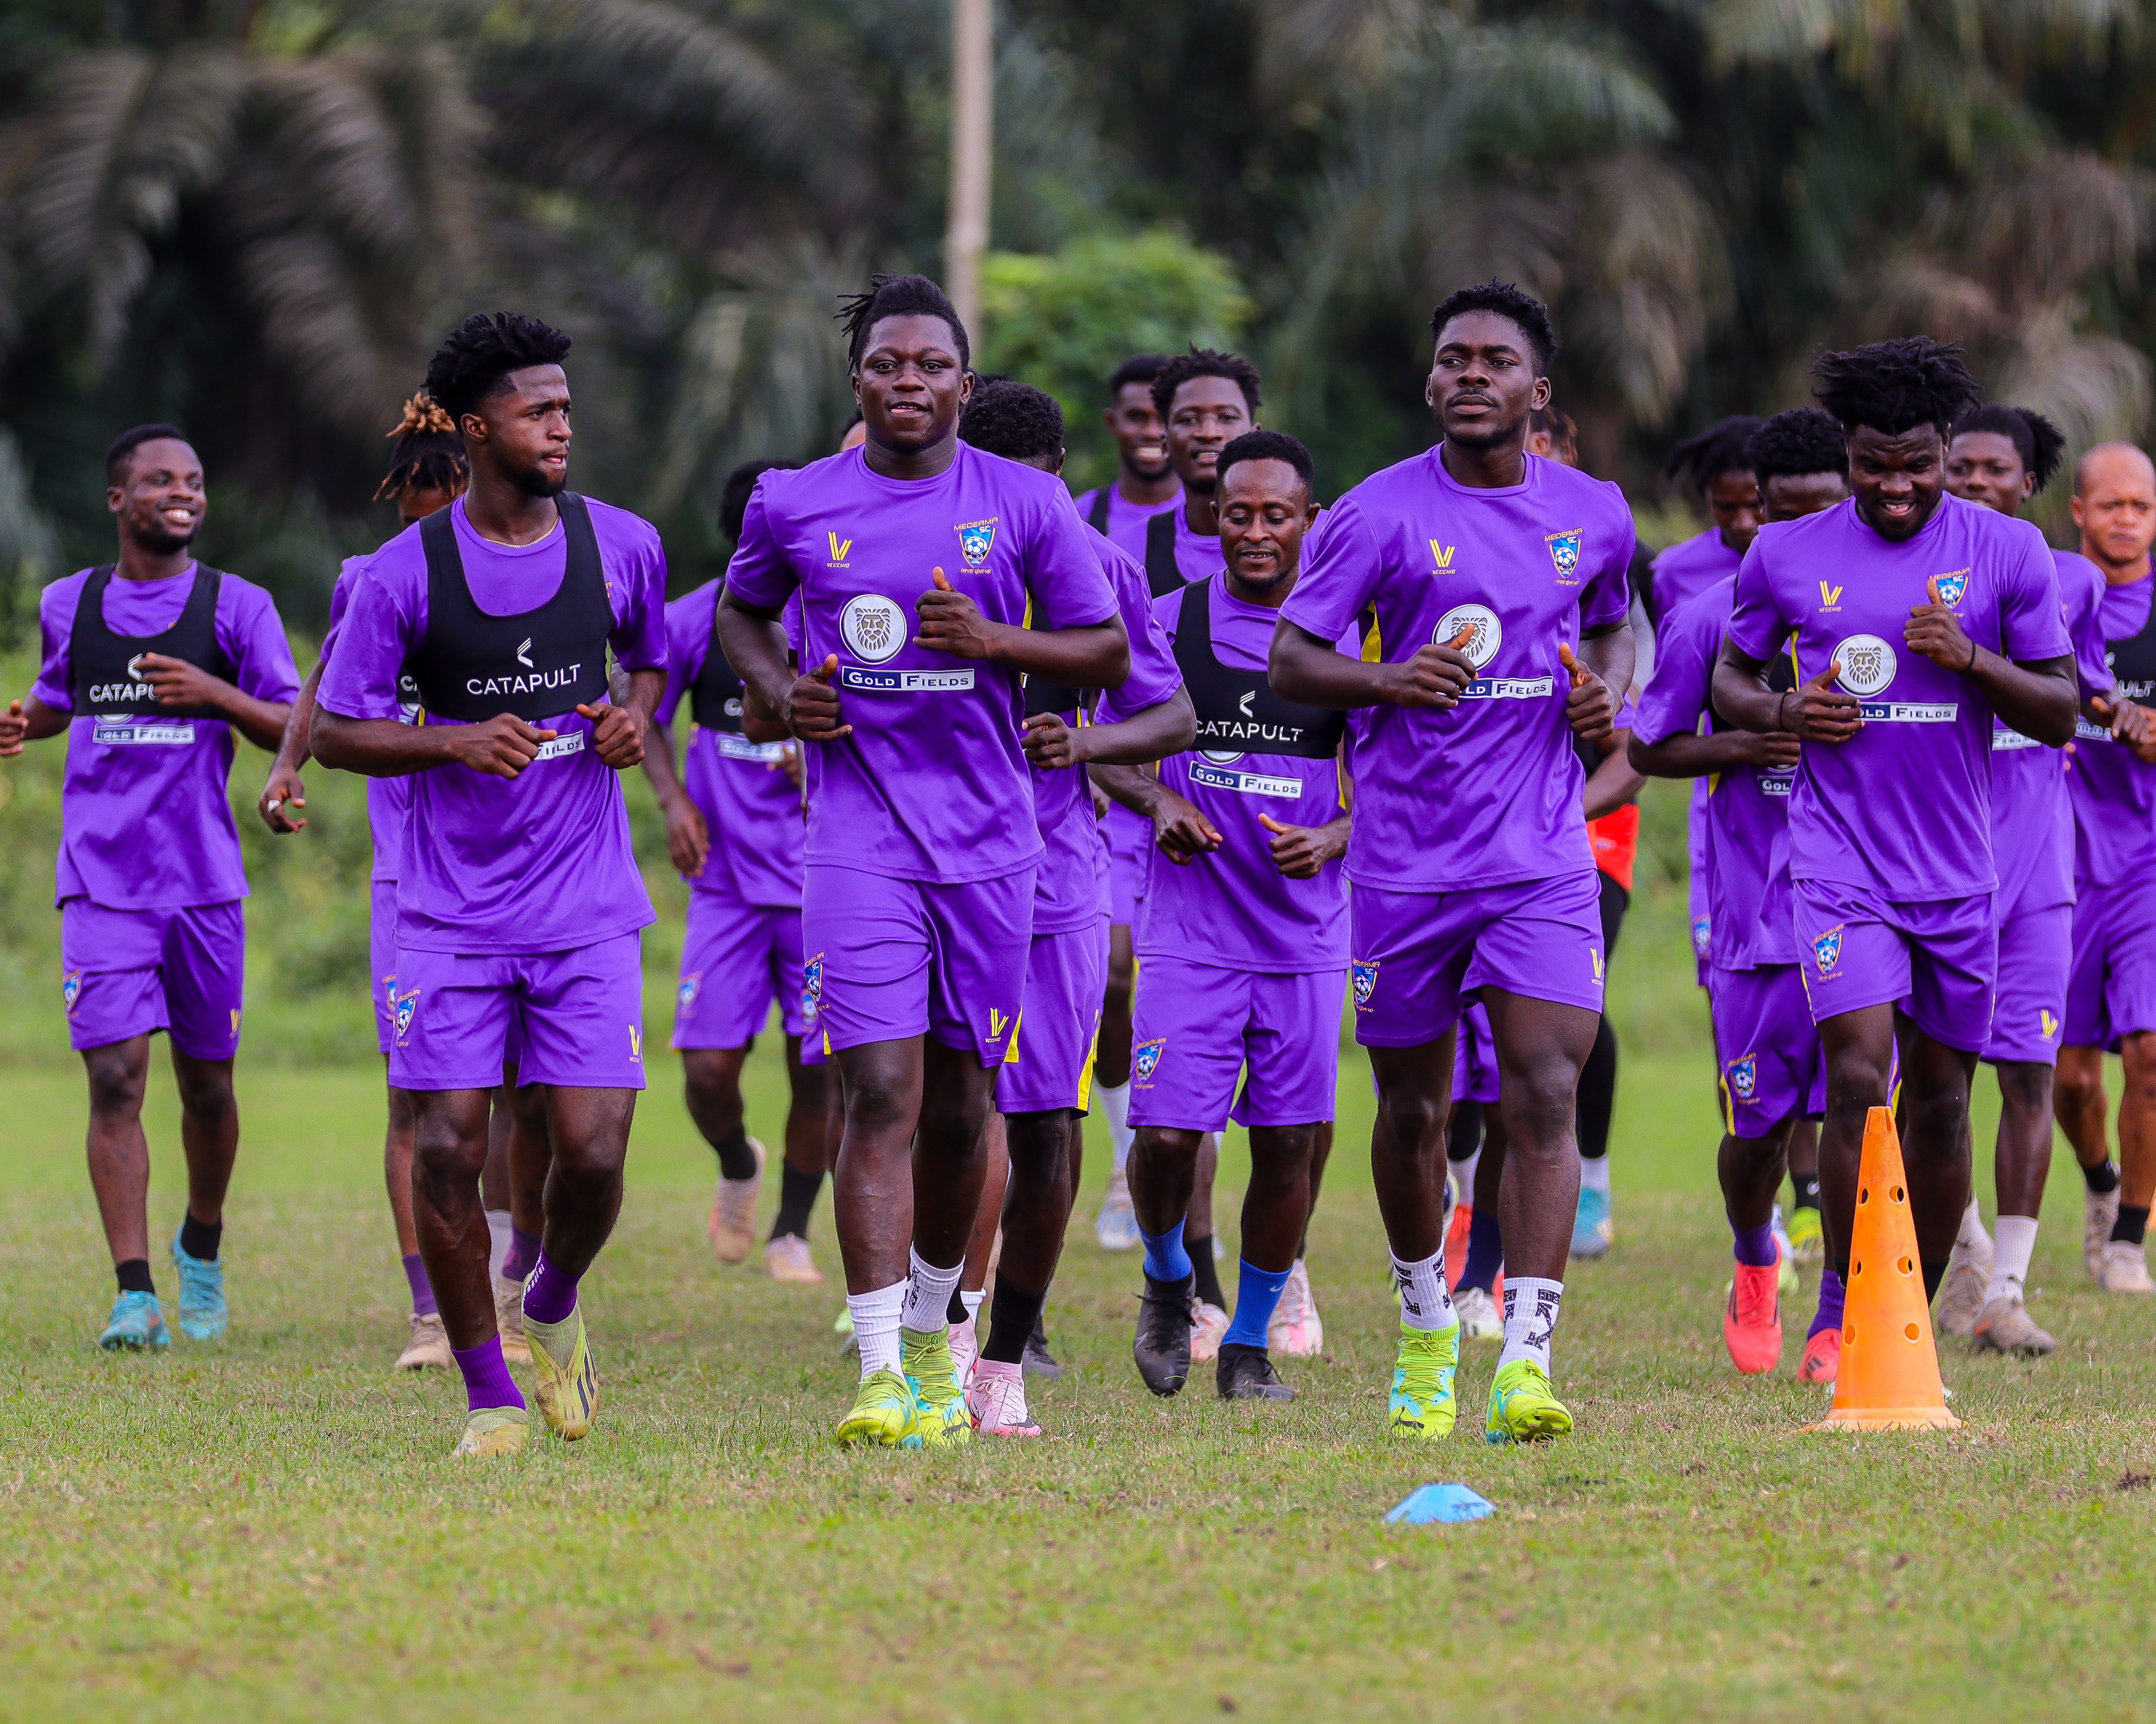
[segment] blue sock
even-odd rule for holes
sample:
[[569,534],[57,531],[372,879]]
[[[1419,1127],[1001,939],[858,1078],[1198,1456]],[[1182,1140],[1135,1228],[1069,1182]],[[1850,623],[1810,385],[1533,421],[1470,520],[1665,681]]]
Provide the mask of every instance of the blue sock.
[[1223,1338],[1222,1344],[1235,1343],[1265,1349],[1270,1321],[1291,1270],[1265,1271],[1245,1260],[1240,1260],[1236,1309],[1232,1321]]
[[1742,1265],[1756,1267],[1772,1266],[1779,1261],[1778,1248],[1773,1237],[1771,1223],[1752,1228],[1733,1228],[1735,1261]]
[[1460,1288],[1477,1287],[1488,1292],[1502,1265],[1502,1230],[1494,1205],[1477,1206],[1471,1213],[1466,1259],[1459,1284]]
[[1171,1229],[1159,1234],[1141,1234],[1144,1249],[1144,1273],[1158,1281],[1178,1281],[1193,1275],[1193,1268],[1183,1244],[1184,1221],[1179,1219]]

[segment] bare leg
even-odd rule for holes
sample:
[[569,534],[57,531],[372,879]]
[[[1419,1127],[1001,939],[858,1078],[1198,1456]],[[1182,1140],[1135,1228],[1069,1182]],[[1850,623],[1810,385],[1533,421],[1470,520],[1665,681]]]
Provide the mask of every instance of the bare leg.
[[144,1035],[82,1051],[89,1087],[89,1118],[86,1146],[89,1172],[114,1264],[149,1258],[146,1200],[149,1181],[149,1155],[140,1116],[146,1087],[149,1059],[149,1037]]
[[2037,1218],[2051,1160],[2053,1132],[2053,1067],[2042,1062],[2002,1062],[1995,1068],[2003,1103],[1994,1153],[1999,1214]]
[[1011,1170],[1011,1157],[1004,1116],[991,1111],[983,1129],[988,1162],[978,1214],[967,1246],[959,1285],[963,1292],[978,1293],[986,1288],[989,1263],[1000,1226]]
[[993,1093],[994,1072],[983,1070],[973,1054],[919,1037],[844,1049],[835,1055],[842,1076],[845,1123],[834,1183],[834,1210],[850,1293],[862,1295],[902,1281],[909,1271],[909,1245],[938,1267],[961,1263],[977,1214],[988,1162],[982,1136]]
[[1129,1081],[1132,1045],[1132,1009],[1135,972],[1132,929],[1126,924],[1111,924],[1106,982],[1096,1054],[1095,1082],[1108,1087],[1118,1087]]
[[2053,1103],[2056,1121],[2073,1150],[2078,1165],[2085,1169],[2098,1168],[2112,1158],[2109,1143],[2107,1099],[2104,1085],[2102,1049],[2067,1047],[2061,1049],[2054,1080]]
[[1498,1205],[1508,1276],[1563,1280],[1577,1207],[1579,1173],[1574,1116],[1579,1074],[1594,1044],[1599,1013],[1486,987],[1481,996],[1489,1013],[1501,1075],[1500,1112],[1507,1137]]
[[171,1058],[182,1109],[181,1131],[188,1178],[187,1213],[196,1222],[218,1225],[236,1156],[239,1125],[233,1085],[233,1060],[199,1060],[173,1049]]
[[418,1251],[413,1214],[413,1168],[414,1123],[410,1093],[392,1086],[388,1089],[388,1116],[384,1149],[384,1178],[399,1255],[407,1258]]
[[464,1351],[481,1346],[496,1336],[495,1309],[488,1274],[489,1239],[478,1183],[486,1157],[490,1090],[407,1091],[415,1122],[412,1187],[418,1244],[452,1347]]
[[1435,1041],[1407,1048],[1372,1047],[1368,1050],[1379,1092],[1371,1147],[1373,1183],[1391,1255],[1410,1264],[1433,1256],[1441,1249],[1444,1229],[1443,1183],[1445,1168],[1445,1126],[1451,1104],[1455,1034],[1450,1031]]

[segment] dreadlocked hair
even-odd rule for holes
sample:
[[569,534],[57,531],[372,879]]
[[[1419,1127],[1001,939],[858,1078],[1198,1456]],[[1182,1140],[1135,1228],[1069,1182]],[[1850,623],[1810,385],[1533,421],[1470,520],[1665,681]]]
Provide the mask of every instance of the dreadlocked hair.
[[924,316],[939,318],[950,328],[962,367],[970,368],[970,346],[968,334],[952,302],[939,285],[924,275],[872,275],[867,292],[840,297],[841,311],[836,315],[847,340],[850,367],[857,369],[874,325],[887,317],[901,316]]
[[1748,444],[1745,463],[1763,488],[1771,478],[1830,473],[1847,477],[1846,434],[1833,415],[1817,408],[1806,407],[1782,411],[1762,423]]
[[449,335],[428,366],[424,392],[456,422],[496,391],[503,378],[511,372],[532,367],[560,363],[572,346],[570,337],[542,321],[515,312],[475,314]]
[[1943,343],[1928,337],[1912,336],[1872,343],[1848,351],[1821,352],[1813,365],[1815,398],[1849,431],[1862,426],[1887,436],[1897,436],[1927,425],[1938,428],[1943,434],[1976,399],[1979,390],[1959,344]]
[[2034,490],[2041,493],[2059,470],[2065,448],[2065,436],[2048,418],[2033,410],[1987,403],[1965,411],[1952,424],[1951,435],[1957,438],[1968,433],[1989,433],[2006,437],[2014,444],[2024,468],[2035,480]]
[[1260,404],[1260,373],[1252,363],[1240,356],[1192,346],[1185,354],[1169,358],[1159,369],[1151,382],[1151,394],[1156,409],[1164,421],[1168,418],[1177,389],[1186,382],[1202,377],[1219,377],[1235,382],[1242,393],[1247,410],[1254,415]]
[[424,389],[406,402],[399,423],[387,436],[397,441],[390,468],[375,494],[375,500],[392,500],[417,492],[434,491],[459,494],[469,484],[470,465],[462,438],[451,418]]
[[1544,304],[1516,284],[1496,280],[1455,290],[1436,305],[1429,325],[1433,339],[1439,337],[1446,324],[1464,313],[1480,310],[1491,312],[1513,321],[1527,338],[1533,352],[1538,374],[1547,374],[1559,343]]
[[1662,469],[1665,479],[1674,479],[1681,473],[1690,472],[1693,490],[1703,493],[1718,475],[1753,472],[1748,450],[1752,439],[1767,423],[1757,415],[1734,415],[1721,419],[1695,437],[1679,442],[1671,450]]
[[998,377],[978,382],[960,417],[957,433],[961,441],[988,453],[1015,461],[1031,463],[1058,457],[1065,448],[1065,422],[1061,408],[1053,398],[1034,387],[1009,377]]

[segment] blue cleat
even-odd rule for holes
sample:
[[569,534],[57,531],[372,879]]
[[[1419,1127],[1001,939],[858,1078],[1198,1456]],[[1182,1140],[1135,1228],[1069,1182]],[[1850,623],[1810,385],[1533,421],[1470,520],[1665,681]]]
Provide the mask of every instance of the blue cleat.
[[1570,1255],[1581,1259],[1598,1259],[1608,1254],[1614,1239],[1610,1201],[1608,1194],[1583,1186],[1579,1192],[1575,1221],[1570,1244]]
[[172,1258],[181,1282],[177,1312],[182,1332],[192,1341],[208,1341],[222,1338],[229,1325],[222,1260],[194,1259],[184,1251],[176,1233],[172,1247]]
[[166,1348],[170,1345],[170,1335],[156,1295],[136,1290],[118,1294],[108,1324],[98,1338],[98,1346],[108,1352]]

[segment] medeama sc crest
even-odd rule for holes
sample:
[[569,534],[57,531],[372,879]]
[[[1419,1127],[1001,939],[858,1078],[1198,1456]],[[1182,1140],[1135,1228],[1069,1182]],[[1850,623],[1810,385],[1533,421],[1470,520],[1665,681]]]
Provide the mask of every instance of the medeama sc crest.
[[988,561],[994,538],[995,524],[993,521],[963,525],[957,528],[963,559],[968,567],[976,568],[984,566]]
[[1934,578],[1939,603],[1950,608],[1959,604],[1965,593],[1969,579],[1969,572],[1964,571],[1951,574],[1938,576]]
[[1548,536],[1547,541],[1553,564],[1559,576],[1568,578],[1576,572],[1581,556],[1583,533],[1578,530]]
[[1351,964],[1352,983],[1355,1001],[1358,1008],[1366,1006],[1373,995],[1378,977],[1378,962],[1355,962]]
[[1132,1058],[1133,1070],[1139,1082],[1148,1082],[1156,1070],[1164,1049],[1165,1039],[1162,1038],[1141,1044],[1133,1049]]
[[1838,926],[1815,938],[1812,943],[1817,970],[1823,976],[1830,975],[1838,962],[1842,944],[1843,927]]
[[391,996],[393,1021],[397,1033],[400,1038],[408,1032],[416,1013],[416,1006],[420,990],[415,988],[406,994],[398,995],[393,990]]
[[1738,1100],[1747,1101],[1753,1100],[1757,1091],[1758,1061],[1756,1053],[1750,1053],[1730,1063],[1727,1068],[1730,1088]]

